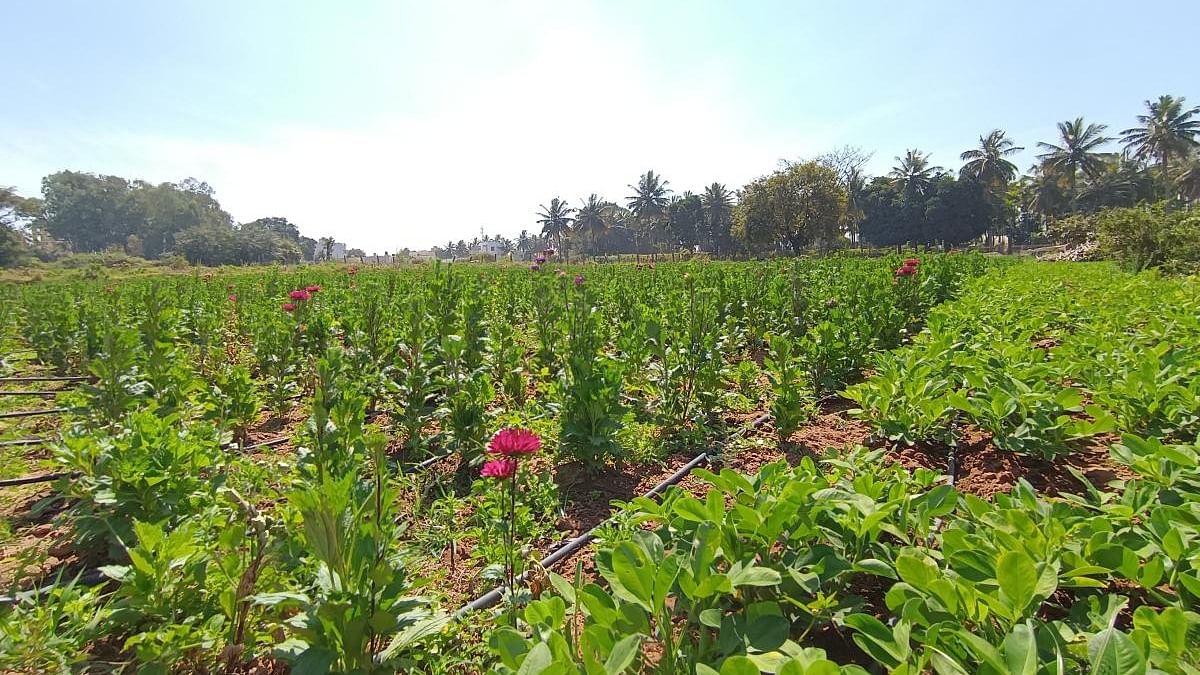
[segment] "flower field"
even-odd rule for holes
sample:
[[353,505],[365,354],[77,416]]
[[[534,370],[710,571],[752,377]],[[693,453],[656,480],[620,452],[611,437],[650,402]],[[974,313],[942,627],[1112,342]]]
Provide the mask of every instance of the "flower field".
[[381,673],[944,673],[1199,673],[1200,651],[1200,280],[1121,272],[1107,264],[1040,263],[963,254],[658,264],[565,265],[551,256],[532,265],[417,265],[394,268],[314,267],[11,286],[0,303],[0,556],[0,670],[24,672]]

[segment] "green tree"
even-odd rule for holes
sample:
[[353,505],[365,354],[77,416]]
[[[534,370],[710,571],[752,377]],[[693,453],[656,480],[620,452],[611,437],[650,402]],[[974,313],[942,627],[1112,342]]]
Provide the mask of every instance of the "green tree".
[[651,170],[641,175],[637,183],[628,187],[634,192],[626,200],[626,206],[631,213],[637,225],[652,238],[661,231],[666,223],[666,210],[671,192],[668,182]]
[[1139,125],[1121,132],[1122,141],[1135,158],[1142,160],[1157,160],[1164,184],[1169,183],[1169,162],[1173,157],[1184,158],[1200,145],[1195,137],[1200,133],[1200,106],[1184,109],[1185,98],[1162,95],[1155,101],[1144,101],[1148,113],[1137,116]]
[[1002,130],[996,129],[979,138],[980,148],[964,151],[959,157],[965,162],[960,171],[960,176],[973,178],[1001,194],[1018,173],[1018,167],[1006,157],[1025,149],[1015,145]]
[[1107,125],[1092,123],[1085,125],[1082,117],[1072,121],[1059,122],[1057,126],[1060,135],[1059,144],[1039,142],[1038,147],[1046,152],[1037,156],[1047,168],[1065,177],[1067,184],[1067,196],[1070,201],[1074,201],[1078,173],[1082,171],[1087,177],[1095,177],[1104,171],[1107,163],[1112,160],[1113,154],[1099,150],[1114,139],[1104,135]]
[[915,149],[909,149],[903,158],[898,156],[894,158],[898,163],[888,174],[900,190],[907,193],[922,194],[928,189],[939,172],[941,167],[931,166],[928,154]]
[[613,203],[602,199],[593,192],[587,199],[583,201],[574,218],[574,229],[582,235],[590,251],[594,254],[598,252],[598,244],[611,226]]
[[25,237],[19,229],[19,223],[35,218],[40,208],[40,200],[20,196],[14,188],[0,186],[0,267],[11,267],[24,261],[28,256],[29,250]]
[[733,220],[734,197],[730,191],[722,184],[715,182],[706,187],[700,198],[705,228],[706,244],[714,255],[720,255],[728,252],[732,245],[731,231]]
[[554,196],[548,206],[542,205],[536,222],[542,226],[541,233],[559,249],[565,249],[566,239],[570,231],[573,221],[571,214],[575,211],[570,208],[564,200]]
[[789,165],[767,176],[761,177],[742,188],[740,201],[734,209],[734,235],[749,246],[757,248],[778,247],[783,244],[796,254],[805,247],[820,242],[830,242],[838,236],[844,213],[846,198],[845,192],[834,169],[814,161]]
[[1176,180],[1176,186],[1182,198],[1189,201],[1200,200],[1200,153],[1195,153],[1183,167]]
[[704,227],[704,212],[701,198],[689,192],[671,200],[667,208],[667,228],[673,239],[672,244],[685,248],[692,248],[700,241]]

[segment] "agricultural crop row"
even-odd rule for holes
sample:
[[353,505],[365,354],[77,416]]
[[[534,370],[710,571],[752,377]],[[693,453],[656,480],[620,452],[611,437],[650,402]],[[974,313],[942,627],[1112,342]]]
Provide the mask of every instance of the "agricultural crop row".
[[[53,461],[75,476],[38,495],[61,508],[54,532],[70,544],[62,582],[44,598],[28,597],[0,618],[0,666],[40,670],[126,665],[152,672],[290,668],[297,672],[573,672],[820,673],[884,668],[900,672],[1145,672],[1194,672],[1200,557],[1196,500],[1197,283],[1122,275],[1105,266],[1054,267],[948,254],[911,262],[841,258],[762,263],[563,268],[438,267],[383,271],[332,269],[22,288],[0,305],[7,344],[35,349],[44,367],[94,377],[58,402],[75,410],[59,419]],[[984,433],[999,450],[1051,457],[1109,445],[1126,481],[1051,498],[1022,483],[990,502],[945,484],[945,468],[906,470],[891,451],[912,444],[949,461],[961,436]],[[792,466],[776,461],[746,477],[726,468],[651,501],[612,484],[648,485],[759,412],[771,412],[775,437],[755,442],[810,454]],[[797,447],[788,441],[839,391],[857,401],[876,450]],[[593,548],[558,575],[531,562],[603,518],[613,495],[623,499]],[[449,615],[466,599],[504,582],[514,586],[497,609],[454,622]],[[97,565],[108,582],[94,589],[68,579]],[[290,440],[275,450],[254,450],[254,442],[281,435]]]

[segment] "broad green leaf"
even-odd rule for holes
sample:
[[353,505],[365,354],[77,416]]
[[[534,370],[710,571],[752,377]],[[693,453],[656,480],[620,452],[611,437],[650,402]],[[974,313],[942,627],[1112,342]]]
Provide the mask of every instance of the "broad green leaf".
[[997,559],[996,574],[1002,597],[1014,611],[1013,618],[1018,618],[1023,615],[1034,596],[1038,583],[1038,574],[1034,564],[1027,554],[1019,551],[1006,551]]
[[627,636],[615,644],[604,666],[605,674],[610,675],[617,675],[623,672],[633,664],[638,654],[642,636],[634,634]]
[[1092,636],[1088,643],[1088,654],[1092,675],[1143,675],[1147,672],[1145,658],[1127,635],[1115,628],[1111,627]]

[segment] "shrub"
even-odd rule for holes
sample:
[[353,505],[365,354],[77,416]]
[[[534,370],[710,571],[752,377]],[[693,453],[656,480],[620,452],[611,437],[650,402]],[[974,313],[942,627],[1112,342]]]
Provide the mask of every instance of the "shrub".
[[1137,207],[1112,209],[1096,214],[1095,223],[1102,250],[1137,271],[1153,267],[1163,267],[1169,271],[1186,272],[1200,263],[1200,216],[1193,212],[1168,209],[1165,203]]

